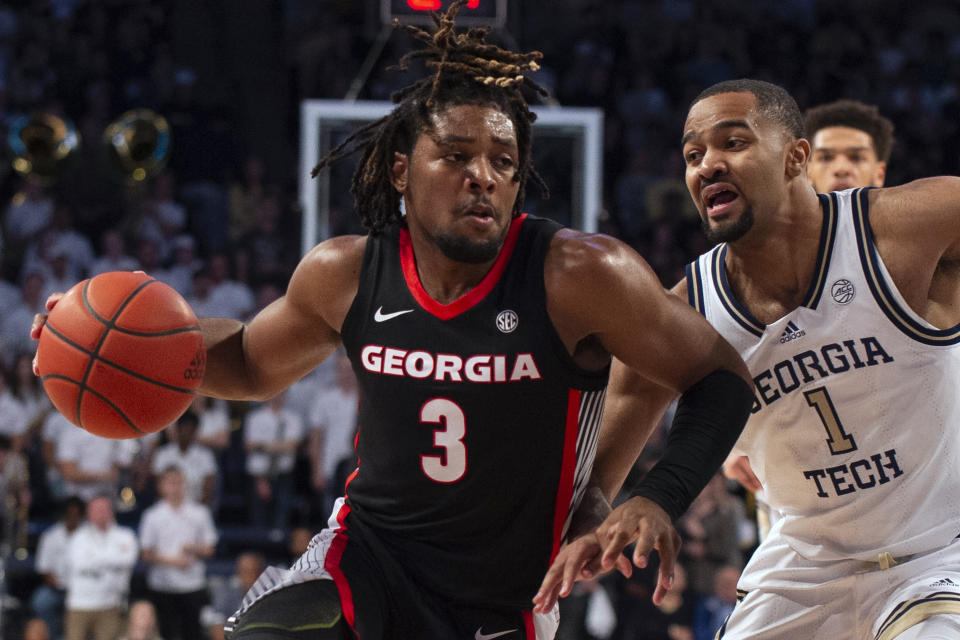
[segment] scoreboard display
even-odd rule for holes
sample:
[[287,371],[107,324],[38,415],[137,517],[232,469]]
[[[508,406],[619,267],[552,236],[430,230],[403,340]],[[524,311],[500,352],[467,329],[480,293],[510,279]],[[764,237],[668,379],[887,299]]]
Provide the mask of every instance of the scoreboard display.
[[[430,11],[444,12],[454,0],[381,0],[381,18],[384,23],[391,23],[395,17],[403,24],[431,24]],[[457,18],[457,24],[463,26],[490,26],[496,28],[502,27],[506,20],[506,0],[470,0],[461,8]]]

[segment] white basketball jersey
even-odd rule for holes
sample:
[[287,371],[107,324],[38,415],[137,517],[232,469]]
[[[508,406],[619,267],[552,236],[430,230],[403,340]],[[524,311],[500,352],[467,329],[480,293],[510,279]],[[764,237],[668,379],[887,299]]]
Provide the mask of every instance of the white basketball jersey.
[[782,534],[794,549],[807,558],[875,560],[880,551],[898,557],[942,547],[960,533],[960,326],[938,331],[911,310],[893,284],[875,248],[868,220],[867,189],[820,195],[824,219],[816,270],[804,304],[770,325],[762,325],[733,295],[724,268],[727,246],[722,243],[687,267],[689,301],[742,355],[756,383],[754,410],[734,450],[746,454],[764,487],[768,503],[783,513]]

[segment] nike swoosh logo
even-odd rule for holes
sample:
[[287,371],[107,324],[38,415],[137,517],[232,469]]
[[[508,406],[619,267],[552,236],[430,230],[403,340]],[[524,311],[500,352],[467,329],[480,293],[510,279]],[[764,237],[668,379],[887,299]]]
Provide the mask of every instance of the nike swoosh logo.
[[402,310],[394,312],[388,313],[382,313],[382,306],[375,311],[374,320],[379,323],[379,322],[383,322],[405,314],[413,312],[413,309]]
[[482,634],[482,627],[475,632],[475,640],[489,640],[503,636],[512,633],[518,629],[511,629],[509,630],[491,634]]

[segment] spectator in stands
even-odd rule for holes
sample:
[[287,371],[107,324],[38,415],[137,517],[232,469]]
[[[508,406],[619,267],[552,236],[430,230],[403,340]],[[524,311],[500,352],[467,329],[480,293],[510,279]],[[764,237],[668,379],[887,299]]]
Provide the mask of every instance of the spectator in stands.
[[104,231],[101,236],[101,255],[95,259],[90,269],[90,277],[112,271],[127,271],[139,268],[139,264],[137,260],[126,253],[125,241],[122,231],[117,228],[111,228]]
[[53,639],[58,640],[63,636],[64,622],[63,618],[69,567],[67,553],[71,538],[83,522],[86,505],[83,500],[77,497],[72,497],[63,502],[61,519],[43,531],[38,542],[35,561],[35,571],[43,576],[43,581],[33,592],[30,599],[30,605],[34,614],[45,622]]
[[205,559],[213,554],[218,536],[210,510],[205,506],[192,501],[186,495],[184,476],[178,467],[170,466],[162,471],[157,480],[158,493],[161,499],[143,513],[140,525],[140,539],[143,561],[148,563],[147,584],[159,615],[161,635],[167,640],[194,640],[201,637],[200,612],[207,600]]
[[65,495],[75,495],[89,501],[98,495],[116,496],[119,488],[118,484],[121,468],[129,465],[131,458],[131,447],[134,443],[124,440],[113,440],[99,437],[64,420],[54,427],[56,447],[55,453],[57,468],[64,482]]
[[163,270],[159,246],[156,240],[148,236],[138,236],[137,245],[136,257],[138,261],[137,269],[144,271],[149,275],[160,274]]
[[12,366],[16,358],[23,353],[34,353],[35,345],[29,338],[29,330],[34,314],[44,310],[44,301],[43,294],[45,286],[45,278],[43,272],[36,269],[26,271],[23,275],[23,282],[20,289],[20,298],[12,309],[5,310],[0,330],[0,364],[8,368]]
[[210,291],[210,301],[219,311],[218,316],[239,319],[246,318],[253,311],[255,303],[254,295],[248,286],[238,280],[234,280],[229,255],[224,253],[217,253],[210,256],[208,263],[212,284]]
[[254,154],[247,156],[243,166],[242,181],[231,184],[229,188],[230,223],[230,242],[237,242],[249,232],[253,230],[258,220],[258,211],[267,191],[266,172],[266,165],[261,157]]
[[210,507],[212,503],[215,479],[217,472],[217,464],[213,454],[208,448],[195,442],[199,424],[198,414],[188,410],[178,418],[174,425],[166,430],[171,437],[171,441],[159,447],[154,453],[152,463],[152,473],[159,478],[162,471],[172,466],[180,469],[186,484],[186,493],[190,500]]
[[111,496],[101,495],[90,500],[87,506],[87,520],[74,534],[70,540],[67,553],[68,563],[66,602],[66,640],[115,640],[121,631],[123,614],[126,609],[132,571],[137,561],[138,551],[136,535],[131,529],[116,525]]
[[157,612],[153,604],[147,600],[137,600],[131,604],[128,615],[128,619],[125,632],[117,640],[163,640],[158,631]]
[[676,524],[683,540],[680,556],[688,572],[690,586],[700,594],[712,593],[714,586],[714,576],[720,568],[727,565],[742,567],[742,554],[740,544],[741,523],[745,520],[745,509],[740,498],[727,491],[726,480],[722,474],[716,474]]
[[54,209],[52,224],[50,230],[55,236],[55,243],[63,248],[68,260],[67,270],[68,276],[75,282],[87,276],[95,258],[93,246],[89,238],[75,228],[75,214],[73,206],[69,202],[58,201]]
[[228,405],[226,401],[198,395],[191,405],[190,410],[199,416],[199,427],[196,442],[211,449],[216,454],[221,452],[229,445],[230,429],[230,418]]
[[12,446],[15,451],[21,451],[27,426],[28,418],[26,408],[13,392],[13,371],[0,365],[0,434],[4,434],[12,442]]
[[11,248],[20,247],[18,255],[22,257],[22,251],[30,241],[36,238],[53,222],[54,201],[36,179],[27,178],[22,181],[20,192],[7,208],[4,218],[4,235]]
[[172,239],[170,243],[172,262],[168,268],[162,271],[162,275],[156,276],[184,296],[188,296],[191,290],[194,275],[203,265],[196,255],[196,242],[192,235],[186,234],[180,234]]
[[198,317],[204,317],[208,314],[213,314],[215,315],[219,313],[216,300],[212,298],[211,294],[213,286],[213,279],[208,266],[198,270],[194,275],[190,293],[186,298],[187,301]]
[[211,604],[203,609],[202,616],[203,626],[207,631],[211,640],[224,640],[224,625],[228,617],[237,611],[244,595],[252,586],[266,566],[263,556],[254,552],[244,552],[237,557],[234,574],[226,581],[219,583],[211,592]]
[[694,626],[694,640],[713,640],[722,625],[732,611],[737,602],[737,584],[741,572],[737,566],[724,566],[717,571],[714,577],[714,585],[713,592],[701,597],[696,606]]
[[53,408],[43,388],[40,378],[34,375],[32,369],[32,358],[30,354],[22,353],[17,358],[14,364],[13,373],[10,380],[9,389],[25,410],[26,418],[26,429],[29,434],[37,431]]
[[678,562],[674,566],[674,586],[667,592],[659,605],[654,605],[650,597],[655,576],[650,570],[635,570],[630,579],[625,581],[624,594],[617,606],[617,627],[613,637],[617,640],[693,640],[693,624],[697,594],[687,589],[686,572],[683,565]]
[[334,385],[317,393],[311,408],[309,418],[310,429],[309,452],[311,463],[311,478],[323,513],[329,513],[336,498],[343,494],[344,487],[337,485],[335,476],[340,461],[354,454],[354,440],[357,424],[358,399],[356,378],[345,351],[339,350],[335,362],[335,376]]
[[28,465],[24,456],[12,448],[12,438],[0,432],[0,557],[6,557],[11,553],[21,534],[21,527],[25,527],[30,500]]
[[271,192],[261,199],[254,219],[255,227],[239,240],[239,248],[248,255],[251,268],[250,278],[254,281],[272,280],[287,281],[295,265],[295,257],[299,255],[298,249],[291,240],[288,226],[283,224],[283,204],[279,195]]
[[60,500],[67,497],[66,486],[57,459],[57,450],[61,434],[77,427],[58,411],[52,410],[47,415],[41,428],[41,458],[45,472],[45,480],[48,493],[55,500]]
[[[292,503],[293,485],[293,473],[296,451],[304,436],[304,425],[300,417],[285,406],[285,393],[281,393],[247,414],[244,429],[244,440],[247,453],[246,467],[252,483],[249,508],[251,523],[261,526],[268,525],[278,529],[286,528]],[[268,506],[272,506],[272,518],[268,517]]]

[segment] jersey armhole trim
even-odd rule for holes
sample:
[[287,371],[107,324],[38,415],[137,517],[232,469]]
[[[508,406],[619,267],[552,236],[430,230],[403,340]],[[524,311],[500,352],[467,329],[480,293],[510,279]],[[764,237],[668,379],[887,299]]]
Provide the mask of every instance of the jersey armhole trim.
[[686,265],[686,279],[688,303],[692,307],[706,318],[706,311],[704,301],[703,286],[699,268],[699,259],[698,259]]
[[868,202],[868,188],[858,189],[852,196],[853,215],[859,255],[864,274],[872,294],[878,305],[894,326],[907,336],[921,343],[933,346],[946,346],[960,344],[960,324],[945,330],[930,329],[917,322],[908,311],[901,306],[893,294],[892,284],[887,281],[882,272],[880,259],[869,223]]

